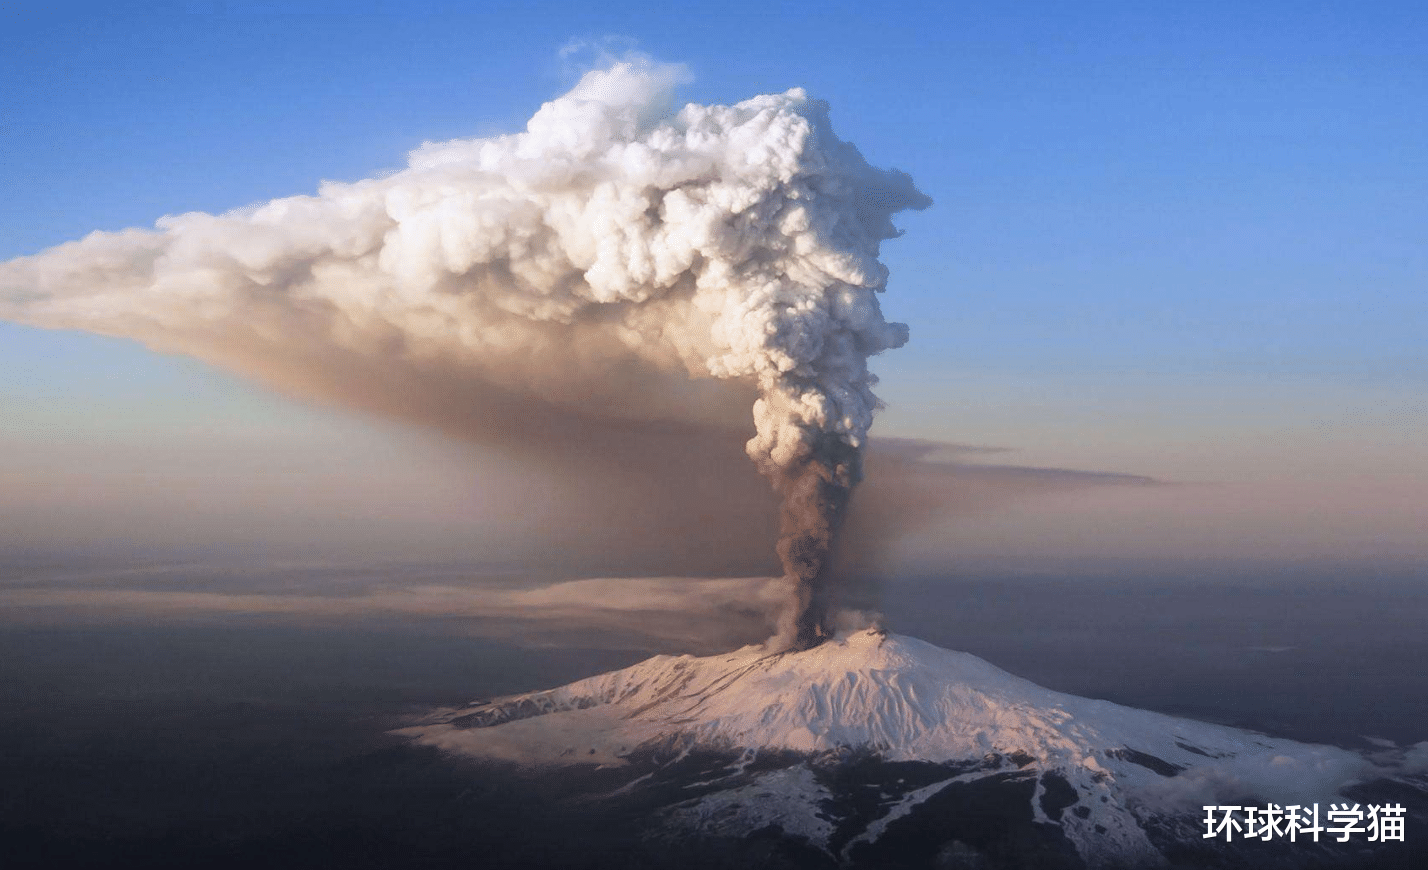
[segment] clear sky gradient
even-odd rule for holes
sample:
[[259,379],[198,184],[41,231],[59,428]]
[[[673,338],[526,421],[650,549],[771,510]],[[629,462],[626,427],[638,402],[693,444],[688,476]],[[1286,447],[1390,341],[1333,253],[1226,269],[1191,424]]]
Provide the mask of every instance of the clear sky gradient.
[[[0,260],[27,255],[95,231],[150,225],[164,214],[228,209],[398,167],[421,142],[518,130],[541,103],[572,85],[591,53],[560,54],[575,39],[689,65],[685,101],[728,102],[798,86],[831,103],[834,127],[875,165],[904,169],[936,205],[899,219],[907,234],[883,248],[893,275],[883,307],[913,329],[910,345],[875,361],[888,407],[874,432],[1007,449],[985,462],[1145,475],[1185,485],[1137,490],[1087,490],[993,506],[904,545],[905,559],[1384,559],[1428,565],[1428,351],[1428,13],[1415,3],[504,4],[252,4],[149,4],[141,16],[79,6],[0,12],[0,93],[4,93]],[[421,549],[444,535],[476,550],[510,502],[480,494],[496,478],[520,489],[521,472],[394,425],[302,405],[184,359],[161,357],[125,341],[0,325],[0,546],[47,547],[91,539],[159,545],[179,538],[280,547],[301,538]]]

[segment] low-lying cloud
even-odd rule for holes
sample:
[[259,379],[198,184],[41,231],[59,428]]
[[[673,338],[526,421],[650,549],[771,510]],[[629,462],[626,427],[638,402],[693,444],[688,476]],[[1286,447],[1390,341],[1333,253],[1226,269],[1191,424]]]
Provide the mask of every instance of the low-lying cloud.
[[530,646],[575,646],[715,652],[764,639],[771,631],[770,613],[788,596],[787,579],[770,577],[734,578],[645,577],[635,578],[585,578],[514,587],[501,580],[375,582],[303,584],[295,591],[239,591],[254,579],[231,575],[223,588],[187,588],[180,571],[159,569],[84,576],[74,581],[0,589],[0,607],[15,621],[137,620],[156,621],[249,618],[343,625],[422,622],[427,626]]

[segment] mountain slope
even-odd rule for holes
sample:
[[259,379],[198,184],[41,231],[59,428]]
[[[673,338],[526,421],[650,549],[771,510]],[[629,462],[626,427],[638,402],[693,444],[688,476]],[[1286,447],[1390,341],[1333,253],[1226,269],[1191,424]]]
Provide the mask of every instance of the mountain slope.
[[1008,829],[1004,840],[1036,841],[1039,866],[1157,865],[1177,842],[1203,850],[1216,844],[1197,844],[1204,804],[1329,804],[1345,789],[1381,780],[1390,772],[1345,749],[1304,744],[1059,693],[1013,676],[973,656],[940,648],[912,638],[866,630],[834,639],[808,651],[768,655],[758,646],[706,658],[663,656],[558,688],[443,710],[405,733],[427,744],[478,757],[539,765],[581,765],[605,771],[616,795],[659,792],[662,829],[736,838],[772,826],[843,862],[876,854],[885,841],[947,839],[936,848],[978,852],[979,827],[948,823],[1004,806],[987,824]]

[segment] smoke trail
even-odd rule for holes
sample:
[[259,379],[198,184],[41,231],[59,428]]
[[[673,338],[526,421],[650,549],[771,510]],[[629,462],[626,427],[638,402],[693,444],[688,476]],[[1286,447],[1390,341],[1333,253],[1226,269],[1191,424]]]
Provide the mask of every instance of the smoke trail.
[[[587,425],[613,432],[726,425],[729,401],[753,388],[755,433],[745,450],[783,499],[779,556],[800,591],[783,639],[804,646],[818,641],[828,620],[820,580],[852,489],[876,404],[867,357],[906,342],[907,327],[884,320],[876,296],[887,284],[879,243],[896,235],[891,215],[931,204],[902,172],[875,169],[830,130],[826,105],[795,90],[724,106],[669,107],[683,68],[633,58],[585,75],[571,92],[544,105],[517,135],[423,144],[400,172],[354,183],[323,183],[317,195],[289,197],[219,215],[192,213],[162,218],[154,229],[103,233],[0,265],[0,317],[39,326],[80,329],[134,338],[163,351],[190,354],[298,393],[431,423],[460,416],[464,435],[532,452],[567,450]],[[465,408],[450,414],[428,399],[432,383],[458,385],[443,396]]]

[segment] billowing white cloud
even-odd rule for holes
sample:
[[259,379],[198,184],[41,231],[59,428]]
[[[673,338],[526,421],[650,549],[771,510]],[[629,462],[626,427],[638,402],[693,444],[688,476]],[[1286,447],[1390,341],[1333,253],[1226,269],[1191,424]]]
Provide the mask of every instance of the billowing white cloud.
[[891,215],[930,204],[904,173],[876,169],[831,131],[827,106],[796,89],[727,106],[670,105],[683,68],[634,57],[586,74],[570,92],[543,105],[519,134],[425,144],[411,153],[405,170],[353,183],[325,183],[316,195],[283,198],[218,215],[193,213],[164,217],[153,230],[106,232],[0,265],[0,317],[38,326],[80,329],[135,338],[155,348],[197,356],[306,395],[460,428],[474,437],[527,450],[569,453],[591,421],[729,426],[730,396],[752,407],[753,434],[745,450],[784,498],[783,553],[788,574],[811,580],[826,553],[877,407],[868,357],[906,342],[907,327],[884,320],[877,297],[889,277],[879,258],[879,243],[896,235]]

